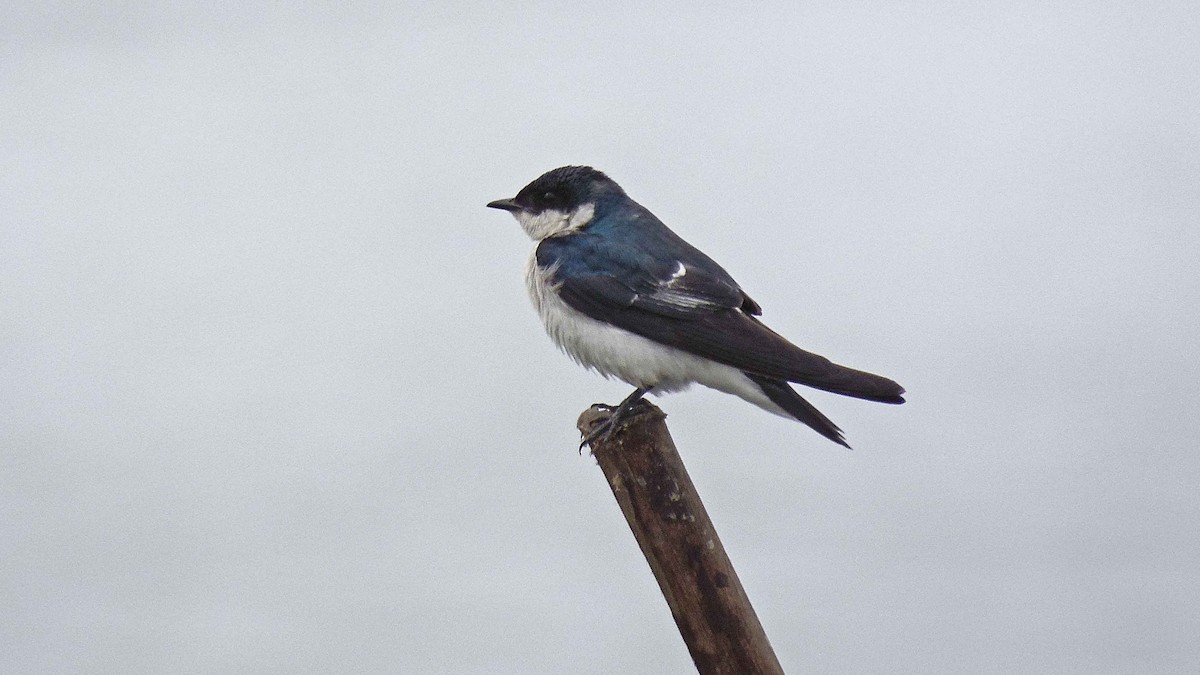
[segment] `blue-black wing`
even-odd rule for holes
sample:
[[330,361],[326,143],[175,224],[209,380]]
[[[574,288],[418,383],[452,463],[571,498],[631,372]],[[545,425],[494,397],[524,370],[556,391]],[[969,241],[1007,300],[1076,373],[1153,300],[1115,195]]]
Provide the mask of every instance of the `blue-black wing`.
[[[903,388],[890,379],[835,364],[822,356],[800,349],[757,320],[760,309],[719,266],[678,260],[641,261],[636,265],[607,264],[576,267],[554,277],[560,296],[573,310],[660,343],[764,377],[789,381],[844,395],[881,402],[902,403]],[[539,264],[554,265],[555,259],[546,240],[538,249]]]

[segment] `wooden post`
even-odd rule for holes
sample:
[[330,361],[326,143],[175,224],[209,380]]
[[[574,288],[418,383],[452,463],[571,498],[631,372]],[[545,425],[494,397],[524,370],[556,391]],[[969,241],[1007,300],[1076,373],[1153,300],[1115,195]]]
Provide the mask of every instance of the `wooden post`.
[[[633,533],[656,578],[700,675],[783,674],[776,656],[678,454],[664,421],[666,415],[658,408],[644,401],[631,417],[607,439],[595,441],[592,450]],[[585,435],[611,411],[595,405],[582,413],[577,426]]]

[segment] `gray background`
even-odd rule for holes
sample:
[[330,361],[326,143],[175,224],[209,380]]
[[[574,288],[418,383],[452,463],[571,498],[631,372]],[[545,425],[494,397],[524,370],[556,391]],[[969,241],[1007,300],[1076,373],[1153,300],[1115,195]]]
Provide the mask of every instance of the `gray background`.
[[592,163],[728,269],[765,308],[768,323],[803,346],[901,381],[911,401],[898,409],[814,393],[811,399],[846,430],[853,452],[728,396],[699,390],[658,400],[785,668],[798,672],[1195,673],[1200,666],[1200,416],[1197,412],[1200,221],[1200,14],[1193,3],[830,3],[826,8],[519,4],[270,8],[198,3],[7,3],[0,16],[0,670],[7,673],[688,672],[691,664],[670,615],[592,459],[576,454],[575,416],[592,401],[621,399],[628,387],[580,370],[551,346],[526,300],[521,273],[532,245],[508,215],[482,207],[559,164]]

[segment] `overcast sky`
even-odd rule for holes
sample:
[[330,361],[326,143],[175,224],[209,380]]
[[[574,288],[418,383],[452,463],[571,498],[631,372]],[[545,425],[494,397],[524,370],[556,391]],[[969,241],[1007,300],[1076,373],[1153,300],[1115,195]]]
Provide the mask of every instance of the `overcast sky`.
[[1200,357],[1200,12],[1193,3],[839,3],[695,9],[689,6],[401,3],[251,7],[238,3],[8,3],[0,11],[0,551],[0,673],[670,673],[692,669],[667,607],[592,458],[577,454],[576,415],[594,401],[619,401],[629,387],[584,371],[555,350],[528,303],[521,274],[532,245],[509,215],[483,208],[557,165],[591,163],[724,266],[763,307],[765,321],[803,347],[902,382],[911,402],[887,407],[813,391],[810,399],[845,430],[853,452],[732,397],[700,389],[657,400],[784,668],[790,672],[921,673],[1195,673],[1200,667]]

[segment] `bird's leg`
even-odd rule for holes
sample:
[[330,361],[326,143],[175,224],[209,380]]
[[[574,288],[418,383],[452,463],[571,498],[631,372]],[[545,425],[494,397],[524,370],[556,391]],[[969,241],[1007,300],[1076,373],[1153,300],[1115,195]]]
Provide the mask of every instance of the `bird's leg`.
[[[608,438],[619,426],[623,420],[650,389],[638,387],[614,409],[609,417],[598,424],[582,441],[580,445],[580,452],[585,445],[591,445],[594,441]],[[603,407],[612,408],[607,405]]]

